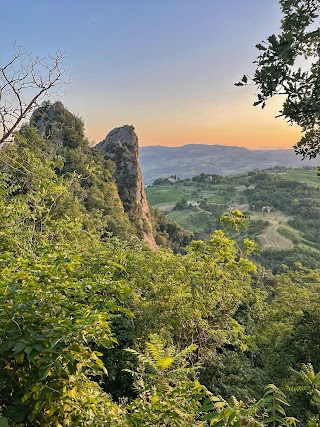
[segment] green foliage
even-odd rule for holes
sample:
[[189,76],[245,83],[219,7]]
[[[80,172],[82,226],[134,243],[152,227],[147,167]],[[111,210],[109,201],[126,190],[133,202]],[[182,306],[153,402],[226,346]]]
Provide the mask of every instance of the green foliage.
[[[57,175],[54,169],[56,163],[45,155],[44,148],[44,140],[36,135],[34,131],[25,128],[23,133],[16,136],[16,141],[14,145],[5,147],[1,152],[0,181],[2,197],[0,207],[3,220],[0,226],[0,243],[3,248],[22,251],[29,250],[40,243],[77,240],[82,233],[84,228],[91,229],[93,223],[99,227],[99,223],[87,219],[74,191],[78,178],[76,174],[66,178]],[[33,147],[29,148],[31,140]]]
[[282,426],[297,425],[298,420],[292,417],[287,417],[286,412],[284,407],[289,406],[285,394],[281,391],[273,384],[269,384],[265,389],[263,397],[258,401],[248,405],[232,396],[228,402],[219,396],[210,396],[201,409],[203,412],[212,411],[204,415],[202,419],[210,421],[210,426],[238,427],[242,425],[246,425],[256,427],[269,426]]
[[302,364],[302,365],[299,371],[293,370],[293,371],[297,376],[300,383],[290,388],[291,391],[296,392],[302,392],[306,393],[311,396],[312,403],[320,410],[320,372],[315,373],[313,366],[310,364]]
[[300,238],[298,233],[287,227],[283,226],[282,226],[277,229],[278,233],[291,240],[294,244],[298,244],[300,243],[302,239]]
[[244,191],[251,207],[260,210],[262,206],[270,206],[285,213],[289,216],[288,224],[292,229],[285,228],[281,225],[277,231],[283,234],[300,247],[289,250],[276,252],[264,251],[257,260],[275,271],[279,271],[280,264],[286,264],[292,268],[294,263],[297,259],[297,255],[300,254],[299,260],[307,266],[313,268],[319,268],[318,258],[319,242],[319,229],[318,225],[320,213],[319,196],[319,189],[302,183],[284,180],[279,177],[267,182],[262,181],[257,184],[254,189],[248,189]]
[[[34,112],[31,122],[45,138],[46,143],[42,147],[42,156],[51,159],[55,164],[55,171],[57,175],[68,179],[76,174],[78,179],[73,188],[74,193],[81,203],[86,212],[100,221],[99,229],[106,233],[110,232],[123,238],[128,238],[134,234],[133,227],[129,222],[128,217],[123,211],[123,207],[118,195],[117,188],[112,177],[114,166],[111,161],[106,161],[100,152],[89,147],[89,143],[84,134],[84,126],[82,120],[68,111],[60,102],[54,104],[46,103]],[[27,140],[34,139],[31,134]],[[30,129],[25,131],[30,134]]]
[[0,332],[1,376],[1,396],[0,405],[6,407],[5,414],[10,418],[12,425],[27,421],[35,425],[50,425],[56,419],[63,425],[66,419],[72,419],[86,410],[94,414],[93,401],[90,405],[90,394],[85,406],[77,404],[77,396],[81,396],[90,385],[90,378],[105,375],[106,371],[100,358],[102,354],[94,349],[112,346],[115,341],[109,326],[110,314],[119,308],[110,300],[105,299],[100,291],[105,289],[104,282],[96,283],[85,276],[81,267],[82,259],[72,257],[70,251],[61,250],[57,253],[49,249],[37,257],[32,256],[19,258],[4,253],[1,257],[1,319]]
[[[297,270],[293,272],[288,271],[277,278],[270,291],[270,303],[265,307],[264,316],[257,325],[256,337],[260,358],[270,379],[282,386],[291,386],[296,383],[296,379],[290,379],[291,372],[290,367],[296,368],[301,363],[312,363],[317,371],[320,367],[319,350],[319,297],[320,275],[318,270],[309,270],[297,264]],[[306,419],[308,415],[316,413],[304,399],[294,397],[294,407],[290,411],[295,417]]]
[[220,218],[221,221],[225,226],[234,228],[237,231],[239,231],[240,227],[246,227],[247,225],[247,218],[243,213],[238,210],[233,210],[235,211],[230,211],[225,215]]
[[[211,233],[227,225],[229,235],[240,243],[243,238],[249,238],[262,245],[261,252],[254,254],[254,259],[274,272],[284,271],[280,265],[285,264],[292,268],[300,253],[302,263],[311,268],[319,268],[318,253],[319,245],[318,241],[319,191],[315,183],[317,179],[315,168],[304,168],[296,170],[288,170],[282,167],[261,171],[257,171],[237,177],[223,177],[223,184],[217,184],[205,182],[198,183],[202,189],[198,208],[178,210],[174,207],[161,191],[165,187],[147,187],[147,194],[151,195],[152,202],[157,205],[172,219],[191,232],[200,234],[200,238],[208,238]],[[241,227],[238,231],[219,220],[220,217],[229,218],[228,210],[233,211],[237,208],[250,211],[244,212],[246,228]],[[192,192],[194,188],[192,182],[179,182],[171,185],[170,191],[177,190],[181,191],[181,199],[193,199]],[[262,212],[263,206],[269,206],[273,215],[268,215],[268,212]],[[186,207],[184,203],[179,202],[175,205],[179,208]],[[288,180],[289,175],[293,177],[294,181]],[[237,190],[232,193],[231,188]],[[221,202],[224,197],[225,201]]]
[[154,186],[163,185],[170,185],[170,180],[169,182],[168,178],[158,178],[155,180],[154,181],[152,185]]
[[155,237],[157,244],[163,247],[171,248],[176,253],[180,252],[184,252],[187,245],[191,242],[193,235],[181,227],[180,225],[161,214],[157,209],[151,209],[152,220],[153,224],[153,233]]
[[[319,273],[296,265],[295,269],[274,277],[251,260],[255,245],[248,237],[251,229],[232,231],[239,241],[233,240],[221,230],[216,230],[207,241],[191,241],[192,236],[176,224],[154,211],[153,217],[156,236],[166,247],[153,252],[137,239],[121,206],[112,177],[112,165],[89,147],[83,133],[83,123],[57,107],[57,112],[49,104],[44,106],[47,113],[60,120],[61,128],[53,127],[45,131],[46,138],[39,137],[33,128],[25,127],[16,135],[14,144],[5,146],[0,153],[0,369],[0,426],[20,427],[55,426],[160,426],[287,425],[299,418],[313,426],[318,424],[320,352],[319,331]],[[278,186],[278,179],[258,174],[257,189],[262,199],[266,183],[282,196],[291,187],[290,183]],[[263,397],[259,400],[266,378],[290,390],[291,408],[281,390],[272,385],[268,386]],[[247,218],[236,209],[223,220],[237,228]],[[201,186],[202,210],[210,205],[205,188]],[[312,198],[315,190],[301,186],[298,191]],[[234,193],[236,182],[231,180],[224,190]],[[299,374],[292,372],[302,363],[309,364]],[[215,211],[199,213],[211,216],[222,209],[220,204]],[[260,230],[264,222],[254,225]]]
[[[199,360],[210,360],[217,349],[227,345],[243,348],[247,346],[245,328],[235,317],[240,305],[251,291],[251,273],[256,268],[248,259],[246,250],[241,249],[221,232],[217,232],[210,241],[190,244],[187,255],[175,255],[170,251],[152,252],[133,239],[126,243],[106,236],[106,220],[111,214],[118,222],[117,209],[107,211],[102,204],[98,207],[88,205],[88,195],[107,184],[102,196],[111,204],[115,194],[111,191],[114,185],[99,167],[99,156],[95,168],[98,178],[82,179],[83,167],[92,160],[89,150],[83,157],[72,157],[76,172],[71,174],[65,167],[70,151],[66,145],[54,150],[53,141],[46,141],[26,126],[16,137],[14,145],[6,147],[0,154],[1,206],[1,306],[0,344],[1,360],[1,395],[0,406],[10,425],[126,425],[127,421],[122,406],[113,403],[105,391],[111,391],[116,396],[133,396],[136,392],[131,381],[127,380],[127,393],[111,380],[120,377],[129,357],[123,349],[129,345],[139,352],[151,333],[157,333],[180,349],[197,344],[197,351],[188,356],[192,365]],[[203,387],[193,381],[177,385],[175,392],[166,399],[172,403],[189,393],[188,403],[194,412],[197,405],[192,396],[202,395]],[[190,237],[178,226],[168,220],[158,232],[176,235],[177,244]],[[190,419],[187,403],[181,414],[176,404],[174,417]],[[184,371],[180,365],[177,371],[177,381],[192,373],[192,366]],[[159,379],[150,377],[149,381],[156,383]],[[133,417],[139,419],[140,409]],[[134,405],[143,406],[141,402],[135,401]],[[135,316],[129,321],[130,312]]]
[[197,349],[195,345],[189,346],[177,354],[173,347],[166,348],[161,340],[157,336],[153,336],[146,345],[146,351],[142,354],[133,350],[129,350],[138,358],[138,370],[131,372],[134,378],[134,382],[139,395],[128,407],[129,412],[128,417],[130,426],[178,426],[182,425],[201,426],[202,424],[196,417],[201,399],[207,394],[206,390],[195,378],[197,366],[189,367],[188,356]]
[[179,210],[177,211],[187,209],[189,208],[189,205],[186,199],[181,199],[181,200],[176,203],[176,205],[172,208],[173,212],[175,210]]
[[318,251],[311,250],[304,246],[300,246],[292,249],[278,251],[274,250],[264,250],[254,256],[255,260],[260,263],[275,274],[283,273],[289,269],[293,271],[297,271],[297,259],[303,265],[309,268],[314,269],[320,269],[319,255]]
[[208,174],[202,173],[199,175],[194,176],[190,179],[194,182],[205,183],[203,182],[215,183],[219,183],[224,181],[223,177],[216,174]]
[[[281,31],[279,35],[272,35],[265,41],[255,46],[260,51],[256,63],[256,71],[251,81],[258,87],[257,100],[253,105],[259,105],[264,108],[268,100],[276,95],[286,96],[280,114],[290,122],[301,126],[304,135],[295,147],[296,152],[310,158],[316,157],[319,152],[319,100],[320,96],[318,80],[320,67],[319,52],[319,31],[317,27],[320,8],[320,0],[279,0],[280,5],[283,15],[281,23]],[[250,82],[245,75],[237,85],[242,86]],[[301,66],[301,58],[305,59],[306,67]]]

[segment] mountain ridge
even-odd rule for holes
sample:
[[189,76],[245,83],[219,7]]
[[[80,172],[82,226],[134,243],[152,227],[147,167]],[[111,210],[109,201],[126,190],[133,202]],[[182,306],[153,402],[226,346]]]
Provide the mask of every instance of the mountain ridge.
[[144,181],[148,184],[152,183],[156,178],[176,175],[182,178],[188,178],[201,173],[209,173],[221,175],[228,175],[241,172],[248,172],[255,169],[265,169],[276,165],[290,167],[317,166],[320,162],[315,159],[310,160],[306,159],[304,160],[291,149],[282,149],[254,150],[239,146],[226,146],[219,144],[188,144],[177,147],[160,146],[162,145],[153,146],[139,147],[140,159]]

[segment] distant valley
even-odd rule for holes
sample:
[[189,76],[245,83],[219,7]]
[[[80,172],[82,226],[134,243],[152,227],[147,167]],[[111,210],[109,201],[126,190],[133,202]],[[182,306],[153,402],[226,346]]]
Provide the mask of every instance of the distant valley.
[[223,215],[228,215],[228,211],[237,209],[245,213],[249,218],[248,227],[236,232],[232,228],[228,231],[234,239],[241,241],[245,237],[255,240],[263,250],[255,256],[257,261],[276,272],[280,271],[283,264],[289,265],[293,269],[295,262],[299,261],[311,268],[319,268],[320,247],[319,243],[320,233],[319,223],[320,219],[320,181],[315,167],[307,167],[294,169],[283,167],[276,167],[265,170],[253,171],[231,176],[223,176],[202,173],[193,177],[185,179],[165,178],[155,180],[155,184],[146,188],[147,197],[151,206],[156,208],[189,231],[195,233],[201,238],[205,238],[223,226],[220,219]]
[[144,181],[146,185],[151,184],[156,178],[169,176],[175,174],[181,178],[187,178],[202,173],[218,174],[222,176],[251,171],[255,169],[264,169],[278,165],[282,166],[298,168],[304,166],[315,166],[319,165],[319,159],[309,160],[302,160],[300,156],[295,155],[293,149],[269,150],[250,150],[243,147],[216,145],[191,144],[178,147],[154,146],[140,147],[140,159]]

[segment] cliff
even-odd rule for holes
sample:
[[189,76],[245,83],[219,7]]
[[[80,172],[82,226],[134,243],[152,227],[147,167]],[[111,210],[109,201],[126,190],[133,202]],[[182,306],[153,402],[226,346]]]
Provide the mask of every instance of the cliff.
[[152,219],[149,207],[147,201],[140,167],[138,145],[138,138],[134,130],[133,126],[126,125],[112,130],[108,134],[105,139],[96,146],[107,160],[113,161],[115,165],[115,170],[114,174],[120,198],[132,224],[135,226],[139,237],[143,239],[153,248],[158,248],[153,234]]

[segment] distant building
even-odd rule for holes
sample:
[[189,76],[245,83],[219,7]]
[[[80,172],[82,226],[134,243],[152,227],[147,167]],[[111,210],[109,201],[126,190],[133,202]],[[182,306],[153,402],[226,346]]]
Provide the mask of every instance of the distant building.
[[174,183],[178,181],[177,176],[175,175],[171,175],[168,179],[169,182]]
[[262,206],[262,212],[266,212],[270,213],[273,209],[272,207],[268,206]]
[[188,201],[187,203],[189,207],[197,207],[201,204],[199,202],[193,201]]

